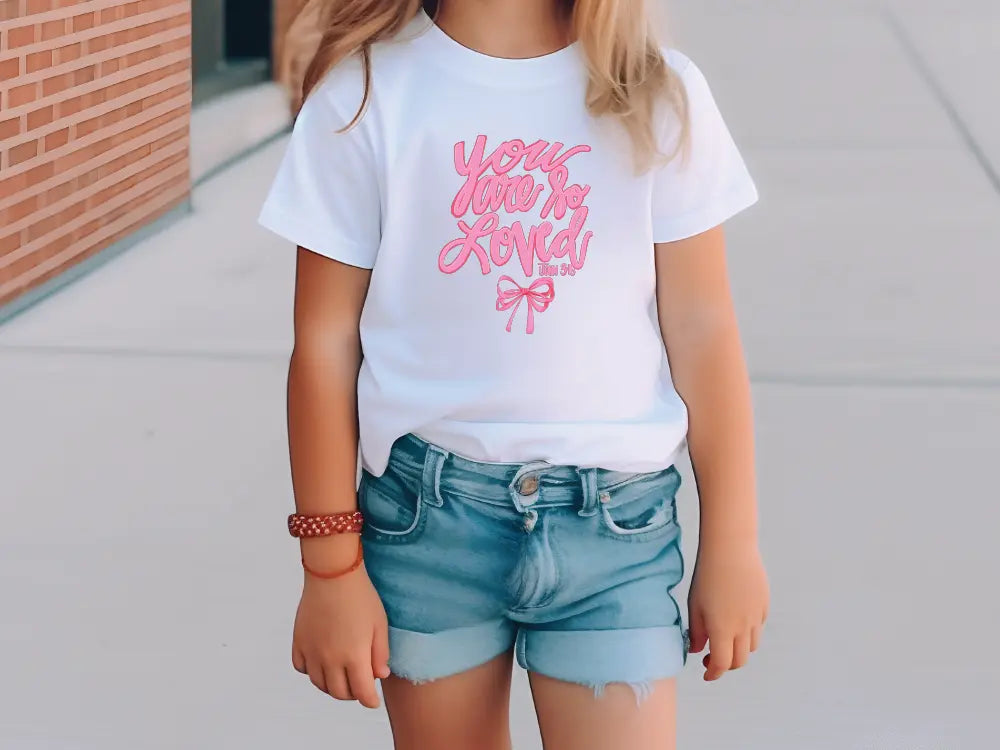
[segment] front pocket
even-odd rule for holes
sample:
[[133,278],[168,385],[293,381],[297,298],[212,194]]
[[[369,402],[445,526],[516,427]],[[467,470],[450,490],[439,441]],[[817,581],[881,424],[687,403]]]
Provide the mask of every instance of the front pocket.
[[613,537],[636,541],[649,539],[668,534],[676,525],[676,495],[680,485],[680,476],[676,469],[670,469],[653,481],[642,481],[622,487],[605,496],[600,506],[600,514],[603,528]]
[[359,508],[364,516],[363,535],[370,539],[396,542],[413,541],[419,534],[424,524],[424,505],[421,499],[419,487],[414,487],[400,477],[388,471],[380,477],[376,477],[364,470],[358,492]]

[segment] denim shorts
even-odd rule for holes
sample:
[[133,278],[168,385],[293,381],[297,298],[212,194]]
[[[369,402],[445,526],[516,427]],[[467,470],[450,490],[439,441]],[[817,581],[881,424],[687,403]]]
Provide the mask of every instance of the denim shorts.
[[609,683],[629,683],[641,696],[653,681],[676,676],[687,659],[687,640],[679,607],[671,592],[684,576],[675,500],[681,477],[674,467],[656,473],[636,474],[535,463],[497,464],[470,461],[408,434],[395,443],[386,472],[378,477],[363,471],[358,500],[366,519],[362,537],[367,570],[386,608],[389,623],[390,667],[393,674],[414,682],[434,680],[471,669],[513,648],[521,667],[555,679],[588,685],[598,693]]

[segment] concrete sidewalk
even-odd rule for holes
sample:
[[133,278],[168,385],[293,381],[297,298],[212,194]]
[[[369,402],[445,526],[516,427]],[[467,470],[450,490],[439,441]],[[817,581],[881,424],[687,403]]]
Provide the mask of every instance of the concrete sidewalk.
[[[1000,62],[1000,9],[994,1],[866,0],[686,0],[677,3],[678,44],[703,67],[761,188],[763,203],[731,226],[731,268],[754,380],[759,429],[763,538],[775,599],[763,650],[747,669],[706,687],[694,662],[681,679],[680,748],[703,750],[992,750],[1000,672],[994,633],[1000,610],[993,588],[1000,559],[994,462],[1000,441],[1000,181],[1000,104],[994,94]],[[273,748],[320,742],[378,750],[391,747],[385,715],[326,700],[289,667],[289,636],[300,574],[294,549],[278,531],[291,504],[284,431],[284,380],[290,337],[293,250],[255,226],[254,217],[282,152],[283,141],[232,167],[195,191],[194,214],[0,329],[0,748],[13,750]],[[540,748],[525,680],[518,674],[513,712],[516,749]],[[680,501],[687,555],[694,561],[697,510],[690,482]]]

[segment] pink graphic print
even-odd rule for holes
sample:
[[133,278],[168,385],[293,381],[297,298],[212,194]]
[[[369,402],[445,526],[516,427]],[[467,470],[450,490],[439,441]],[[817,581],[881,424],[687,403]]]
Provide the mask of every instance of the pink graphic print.
[[[536,266],[541,277],[529,285],[522,285],[508,275],[501,276],[497,285],[496,311],[512,310],[505,330],[511,332],[514,319],[523,303],[527,306],[525,333],[534,333],[534,314],[546,311],[555,298],[554,275],[572,276],[583,268],[593,233],[584,230],[589,211],[584,202],[590,191],[590,185],[570,184],[568,161],[575,156],[592,151],[589,145],[579,145],[567,148],[562,143],[539,140],[529,144],[519,139],[505,141],[487,155],[487,137],[478,135],[467,157],[465,142],[455,143],[454,164],[459,176],[465,180],[452,202],[451,209],[461,236],[445,244],[439,253],[438,266],[443,273],[454,274],[474,256],[482,273],[487,276],[495,266],[504,266],[516,255],[525,277],[534,277]],[[500,214],[501,209],[508,215],[521,213],[530,214],[528,228],[519,219],[502,226]],[[547,189],[548,193],[540,208],[536,208]],[[554,222],[564,224],[557,232]],[[541,172],[537,181],[532,172]],[[560,266],[553,259],[564,259]],[[476,218],[467,221],[469,212]]]

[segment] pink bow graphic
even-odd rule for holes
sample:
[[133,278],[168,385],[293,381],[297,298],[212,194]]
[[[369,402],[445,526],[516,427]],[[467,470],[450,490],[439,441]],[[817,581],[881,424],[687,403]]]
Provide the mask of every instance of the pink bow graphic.
[[528,309],[526,327],[526,334],[532,334],[534,330],[534,311],[544,312],[555,298],[554,283],[551,278],[538,279],[527,288],[521,286],[510,277],[505,275],[498,280],[497,289],[498,296],[496,306],[497,311],[504,311],[513,308],[506,329],[510,333],[514,318],[522,301],[528,299]]

